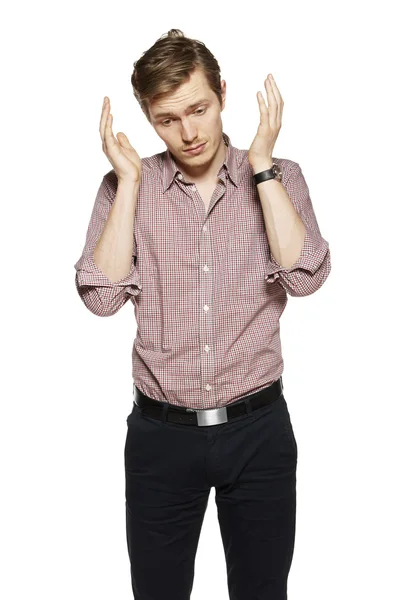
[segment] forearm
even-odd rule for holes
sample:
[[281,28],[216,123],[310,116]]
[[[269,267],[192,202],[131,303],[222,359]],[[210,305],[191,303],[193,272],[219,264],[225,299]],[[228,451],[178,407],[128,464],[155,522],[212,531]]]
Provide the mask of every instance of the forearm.
[[95,263],[108,278],[113,282],[119,281],[128,275],[131,268],[133,248],[133,233],[135,213],[139,187],[139,183],[119,181],[115,198],[102,233],[95,248],[93,257]]
[[[279,264],[284,268],[288,269],[298,260],[304,243],[305,233],[305,227],[303,222],[290,199],[286,190],[282,183],[275,179],[271,179],[260,183],[256,185],[263,212],[266,232],[271,253]],[[271,169],[273,162],[253,167],[253,175],[267,169]]]

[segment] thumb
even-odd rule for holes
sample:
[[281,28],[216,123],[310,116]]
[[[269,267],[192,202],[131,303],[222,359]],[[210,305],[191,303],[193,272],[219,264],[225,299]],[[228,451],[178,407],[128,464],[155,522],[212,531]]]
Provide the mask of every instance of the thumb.
[[118,134],[117,132],[117,137],[120,143],[125,146],[130,146],[127,136],[124,133],[120,132]]

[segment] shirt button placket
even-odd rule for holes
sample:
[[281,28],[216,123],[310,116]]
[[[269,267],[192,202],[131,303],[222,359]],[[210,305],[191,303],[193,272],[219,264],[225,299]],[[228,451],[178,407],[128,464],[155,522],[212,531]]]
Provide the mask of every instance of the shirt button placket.
[[[213,389],[208,380],[213,375],[213,368],[211,348],[210,344],[212,339],[212,312],[209,314],[210,307],[206,302],[203,306],[203,319],[200,325],[202,329],[200,333],[200,340],[208,343],[201,344],[201,370],[202,388],[209,392]],[[211,270],[205,260],[202,270],[201,283],[201,288],[200,293],[202,298],[210,301],[212,292],[212,280],[208,279]],[[208,239],[205,235],[201,241],[202,244],[201,253],[206,258],[211,255],[208,244]],[[207,233],[208,229],[206,223],[201,230]],[[205,379],[207,383],[203,386]],[[205,335],[202,334],[204,330]]]

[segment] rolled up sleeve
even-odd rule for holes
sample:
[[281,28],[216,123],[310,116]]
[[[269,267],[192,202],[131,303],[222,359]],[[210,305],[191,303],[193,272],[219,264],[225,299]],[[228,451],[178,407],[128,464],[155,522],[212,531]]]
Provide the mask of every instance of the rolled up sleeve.
[[107,184],[106,177],[104,177],[98,190],[87,231],[85,246],[81,256],[74,266],[76,271],[75,278],[76,288],[81,299],[87,308],[94,314],[100,316],[110,316],[116,313],[127,301],[132,296],[140,294],[142,287],[138,271],[135,265],[135,259],[137,251],[135,239],[133,241],[133,254],[129,273],[119,281],[113,282],[104,274],[94,261],[93,253],[104,227],[113,202],[113,193]]
[[321,235],[311,200],[308,187],[299,164],[295,163],[295,167],[290,172],[285,188],[294,206],[304,223],[306,231],[303,245],[300,256],[290,268],[286,269],[275,260],[274,256],[270,254],[269,263],[265,279],[267,283],[273,283],[277,281],[291,296],[304,296],[312,294],[320,288],[329,275],[331,268],[331,261],[329,244]]

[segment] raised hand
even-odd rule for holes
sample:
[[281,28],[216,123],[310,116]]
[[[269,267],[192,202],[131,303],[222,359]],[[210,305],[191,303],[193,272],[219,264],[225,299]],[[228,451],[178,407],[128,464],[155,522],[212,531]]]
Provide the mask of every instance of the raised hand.
[[270,169],[273,163],[272,159],[273,149],[281,127],[283,107],[284,103],[277,86],[272,75],[270,74],[264,81],[267,94],[268,105],[267,107],[263,96],[261,92],[257,93],[260,115],[260,122],[257,133],[248,152],[249,164],[256,170]]
[[110,102],[108,97],[105,97],[101,115],[100,125],[99,129],[102,142],[102,146],[103,150],[113,167],[119,181],[129,181],[137,183],[140,182],[142,170],[142,163],[140,158],[136,151],[131,145],[126,135],[121,132],[117,133],[117,137],[115,137],[112,131],[112,116],[110,112]]

